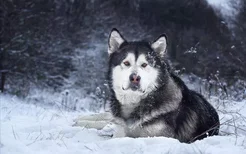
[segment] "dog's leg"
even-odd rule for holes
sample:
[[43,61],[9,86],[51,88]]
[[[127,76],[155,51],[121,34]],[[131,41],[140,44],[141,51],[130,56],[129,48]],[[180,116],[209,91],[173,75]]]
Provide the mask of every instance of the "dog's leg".
[[88,128],[94,128],[99,130],[98,133],[102,136],[111,136],[114,138],[126,137],[126,129],[124,121],[119,119],[114,119],[111,113],[107,112],[103,113],[100,113],[89,115],[77,117],[79,118],[75,119],[75,124],[72,126],[78,126]]
[[76,119],[75,120],[75,124],[72,126],[79,126],[87,128],[91,128],[100,129],[104,128],[107,124],[109,124],[113,117],[112,117],[111,113],[106,112],[104,113],[93,114],[91,115],[81,116]]
[[101,129],[105,127],[108,123],[107,121],[95,121],[83,120],[79,120],[81,121],[76,121],[74,125],[72,126],[78,126],[82,127],[89,128]]
[[79,116],[77,119],[77,121],[82,120],[97,121],[106,121],[110,120],[109,121],[113,119],[112,114],[109,112],[106,112],[102,113],[98,113],[89,115]]

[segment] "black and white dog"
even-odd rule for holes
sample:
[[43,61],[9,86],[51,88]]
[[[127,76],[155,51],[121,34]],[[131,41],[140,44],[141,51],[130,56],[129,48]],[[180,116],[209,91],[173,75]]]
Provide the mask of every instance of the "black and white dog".
[[110,34],[108,43],[109,65],[108,79],[112,94],[110,108],[116,125],[117,125],[114,137],[122,137],[126,136],[131,137],[145,137],[162,136],[175,138],[182,142],[192,142],[198,139],[213,135],[217,135],[219,131],[219,118],[216,111],[206,100],[203,96],[189,89],[180,78],[173,74],[167,61],[167,39],[165,35],[162,35],[153,42],[129,42],[125,40],[118,30],[113,29]]

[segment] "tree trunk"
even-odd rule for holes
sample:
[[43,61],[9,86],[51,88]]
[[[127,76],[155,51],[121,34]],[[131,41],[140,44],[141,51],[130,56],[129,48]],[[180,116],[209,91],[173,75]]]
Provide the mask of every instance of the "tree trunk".
[[1,82],[0,89],[3,94],[4,91],[4,86],[6,77],[6,73],[7,72],[3,71],[1,73]]

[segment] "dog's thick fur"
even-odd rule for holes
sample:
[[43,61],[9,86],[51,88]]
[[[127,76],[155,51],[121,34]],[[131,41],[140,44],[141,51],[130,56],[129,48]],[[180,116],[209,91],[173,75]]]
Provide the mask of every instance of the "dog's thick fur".
[[[219,119],[216,111],[206,100],[203,96],[187,88],[184,82],[171,71],[170,66],[167,61],[167,52],[166,54],[167,39],[165,35],[162,35],[152,43],[146,42],[127,42],[117,30],[113,29],[109,38],[109,47],[108,51],[109,55],[109,66],[108,79],[112,94],[111,101],[111,111],[117,124],[121,127],[124,132],[119,134],[116,133],[115,136],[144,137],[162,136],[175,138],[182,142],[192,142],[198,139],[213,135],[217,135],[219,131]],[[137,89],[130,87],[130,81],[127,80],[132,72],[136,73],[141,79]],[[141,64],[144,62],[148,64],[143,68]],[[128,66],[129,61],[134,64]],[[128,64],[123,62],[127,60]]]

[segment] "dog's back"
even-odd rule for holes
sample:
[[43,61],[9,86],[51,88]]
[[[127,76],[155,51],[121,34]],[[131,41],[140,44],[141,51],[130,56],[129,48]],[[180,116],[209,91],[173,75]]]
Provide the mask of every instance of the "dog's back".
[[182,89],[182,100],[179,109],[178,108],[179,115],[177,116],[176,123],[177,124],[175,128],[177,137],[180,141],[188,142],[192,142],[198,139],[201,139],[207,137],[207,136],[218,135],[220,124],[218,115],[216,111],[210,103],[201,95],[194,91],[188,89],[187,87],[182,80],[178,77],[172,74],[172,77],[177,85]]

